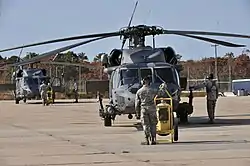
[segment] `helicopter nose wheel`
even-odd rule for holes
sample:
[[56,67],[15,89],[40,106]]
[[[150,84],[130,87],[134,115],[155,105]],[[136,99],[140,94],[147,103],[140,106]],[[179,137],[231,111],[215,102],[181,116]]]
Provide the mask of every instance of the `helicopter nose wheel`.
[[130,113],[128,116],[128,119],[132,119],[133,117],[132,113],[131,115]]
[[104,126],[109,127],[107,126],[112,126],[112,120],[110,116],[106,116],[104,119]]
[[15,103],[18,104],[19,104],[19,99],[15,99]]

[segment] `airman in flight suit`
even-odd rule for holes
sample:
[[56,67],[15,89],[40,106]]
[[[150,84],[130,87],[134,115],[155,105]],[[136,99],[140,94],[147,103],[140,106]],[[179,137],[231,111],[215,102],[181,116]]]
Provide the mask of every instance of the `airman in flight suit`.
[[75,103],[78,103],[78,86],[75,78],[74,81],[74,91],[73,89],[74,93]]
[[146,144],[149,145],[149,140],[151,137],[151,143],[152,145],[156,144],[156,126],[158,121],[157,119],[156,108],[154,102],[154,98],[156,94],[154,90],[150,87],[150,82],[151,78],[149,77],[147,77],[143,79],[143,86],[138,90],[136,94],[135,105],[136,115],[137,119],[141,119],[142,121],[143,128],[145,135],[146,140]]
[[44,81],[43,81],[39,88],[39,90],[43,103],[44,106],[46,104],[47,96],[47,86]]
[[207,80],[202,84],[192,87],[190,88],[199,89],[206,87],[204,88],[206,88],[207,98],[207,111],[209,119],[210,124],[211,123],[214,123],[214,117],[216,104],[218,97],[218,87],[216,83],[213,79],[213,74],[210,74]]

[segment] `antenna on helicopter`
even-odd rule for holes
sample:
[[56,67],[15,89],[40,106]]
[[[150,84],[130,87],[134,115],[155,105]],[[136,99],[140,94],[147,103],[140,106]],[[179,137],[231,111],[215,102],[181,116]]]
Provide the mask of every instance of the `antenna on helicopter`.
[[[135,6],[133,11],[128,25],[127,28],[128,30],[130,27],[134,16],[138,3],[138,1],[136,1]],[[125,35],[122,42],[122,45],[121,50],[122,50],[126,42],[127,37]],[[130,46],[130,40],[129,42],[129,48]]]

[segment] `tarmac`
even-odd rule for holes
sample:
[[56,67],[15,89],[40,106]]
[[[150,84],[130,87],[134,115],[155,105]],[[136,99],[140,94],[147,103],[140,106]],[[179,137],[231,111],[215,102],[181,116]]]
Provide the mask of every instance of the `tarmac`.
[[241,166],[250,166],[250,97],[243,97],[220,97],[218,101],[215,124],[208,124],[207,119],[205,98],[194,98],[194,113],[190,118],[190,124],[180,126],[179,131],[179,138],[178,142],[174,143],[151,145],[140,145],[143,138],[143,133],[139,126],[132,125],[139,121],[134,119],[130,120],[125,116],[121,116],[117,118],[112,127],[104,127],[103,122],[99,116],[98,111],[98,103],[94,100],[80,100],[81,102],[76,104],[71,101],[61,101],[53,105],[47,106],[43,106],[35,101],[27,101],[27,104],[20,102],[19,106],[12,101],[0,101],[0,166],[85,166],[89,165],[104,166],[127,166],[131,165],[146,166],[212,166],[234,165]]

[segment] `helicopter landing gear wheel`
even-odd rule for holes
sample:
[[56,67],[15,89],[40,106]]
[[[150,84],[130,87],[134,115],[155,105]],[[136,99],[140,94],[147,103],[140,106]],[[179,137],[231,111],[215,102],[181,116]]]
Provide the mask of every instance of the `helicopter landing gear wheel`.
[[132,113],[131,115],[130,113],[128,116],[128,119],[132,119],[133,117]]
[[175,125],[174,128],[174,138],[173,139],[174,141],[178,141],[178,125]]
[[55,92],[53,92],[52,95],[52,104],[56,103],[55,102]]
[[27,99],[25,98],[24,97],[23,102],[26,103]]
[[19,99],[15,99],[15,104],[19,104]]
[[183,112],[179,115],[180,121],[180,123],[184,124],[188,123],[188,116],[187,112]]
[[104,125],[105,127],[112,126],[112,120],[110,116],[105,116],[104,121]]

